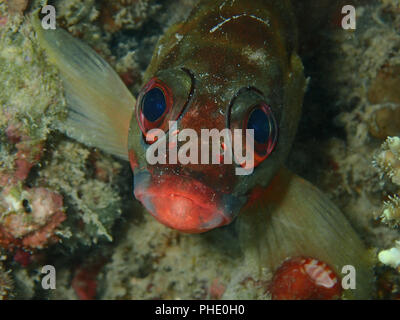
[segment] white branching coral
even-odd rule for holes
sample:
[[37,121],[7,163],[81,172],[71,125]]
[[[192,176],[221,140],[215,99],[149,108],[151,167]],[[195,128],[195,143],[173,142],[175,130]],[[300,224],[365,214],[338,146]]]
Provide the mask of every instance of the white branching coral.
[[[388,137],[382,145],[381,150],[374,158],[374,164],[380,171],[382,175],[386,174],[392,181],[395,184],[400,186],[400,137]],[[383,222],[391,226],[398,226],[400,223],[400,199],[399,195],[395,194],[396,195],[388,196],[389,200],[385,201],[383,207],[381,217]]]
[[381,218],[384,223],[386,223],[391,226],[395,226],[399,225],[400,221],[400,197],[397,195],[392,195],[394,196],[389,196],[389,200],[384,202]]
[[[400,137],[388,137],[382,145],[381,150],[374,160],[374,165],[380,170],[382,174],[387,174],[391,179],[393,183],[400,186]],[[395,227],[400,225],[400,198],[399,194],[394,194],[396,195],[388,196],[389,200],[384,202],[381,217],[382,221],[390,226]],[[396,268],[400,267],[400,241],[397,241],[394,247],[387,250],[383,250],[379,252],[378,257],[379,261],[384,264],[391,267]]]
[[394,184],[400,185],[400,137],[388,137],[384,143],[382,144],[381,151],[374,159],[374,165],[383,173],[388,175],[391,179]]

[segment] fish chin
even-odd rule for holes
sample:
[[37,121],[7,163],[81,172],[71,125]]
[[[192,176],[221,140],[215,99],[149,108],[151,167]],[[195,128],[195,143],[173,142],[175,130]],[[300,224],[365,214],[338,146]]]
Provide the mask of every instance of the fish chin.
[[197,181],[176,176],[165,176],[158,180],[140,179],[139,183],[135,183],[134,195],[154,217],[161,223],[171,228],[188,233],[200,233],[228,224],[232,221],[231,215],[224,212],[216,199],[215,193],[209,188]]
[[188,233],[201,233],[229,223],[230,221],[217,209],[213,210],[196,204],[192,199],[182,196],[174,194],[171,194],[166,196],[152,195],[146,195],[138,197],[141,202],[150,213],[161,223],[173,229]]

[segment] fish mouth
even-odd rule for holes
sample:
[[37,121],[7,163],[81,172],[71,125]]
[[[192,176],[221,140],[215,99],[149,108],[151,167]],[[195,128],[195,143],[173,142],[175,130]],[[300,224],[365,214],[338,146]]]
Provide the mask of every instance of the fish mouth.
[[230,210],[226,210],[227,206],[221,205],[222,197],[216,193],[213,189],[190,177],[174,175],[163,175],[159,177],[153,177],[147,172],[142,172],[139,174],[135,174],[134,192],[135,196],[153,216],[161,223],[171,228],[188,233],[201,233],[230,223],[234,217]]

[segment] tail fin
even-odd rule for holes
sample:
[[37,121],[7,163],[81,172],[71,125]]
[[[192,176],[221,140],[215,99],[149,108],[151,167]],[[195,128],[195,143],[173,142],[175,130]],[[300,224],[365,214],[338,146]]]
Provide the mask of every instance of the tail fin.
[[344,292],[344,298],[367,299],[373,296],[374,281],[372,253],[366,249],[346,218],[324,194],[308,182],[284,169],[274,179],[260,199],[249,205],[239,217],[239,234],[249,258],[260,265],[274,271],[280,266],[285,259],[299,256],[312,257],[325,262],[333,268],[338,276],[342,275],[342,268],[346,265],[354,265],[356,272],[356,290],[349,289]]
[[64,87],[65,95],[69,110],[67,121],[60,128],[73,138],[88,145],[96,147],[122,158],[127,159],[127,142],[130,119],[135,105],[135,99],[115,72],[95,51],[79,40],[74,38],[64,30],[59,28],[55,30],[44,30],[36,14],[34,13],[33,23],[40,44],[45,50],[49,59],[59,70]]

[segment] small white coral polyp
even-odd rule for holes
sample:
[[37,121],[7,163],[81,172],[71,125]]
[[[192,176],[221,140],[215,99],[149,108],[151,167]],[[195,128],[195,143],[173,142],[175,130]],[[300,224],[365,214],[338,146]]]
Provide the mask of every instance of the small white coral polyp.
[[380,262],[391,267],[396,268],[400,266],[400,241],[396,241],[396,246],[390,249],[381,251],[378,256]]
[[[388,137],[382,145],[381,150],[374,158],[374,164],[380,171],[382,175],[385,174],[391,179],[393,183],[400,186],[400,137]],[[388,224],[392,226],[396,226],[400,224],[400,199],[399,195],[395,194],[396,195],[388,196],[389,200],[384,202],[383,208],[381,216],[383,222]]]
[[374,161],[375,166],[383,173],[388,175],[391,179],[394,184],[400,185],[400,137],[388,137],[382,145],[381,150],[375,158]]

